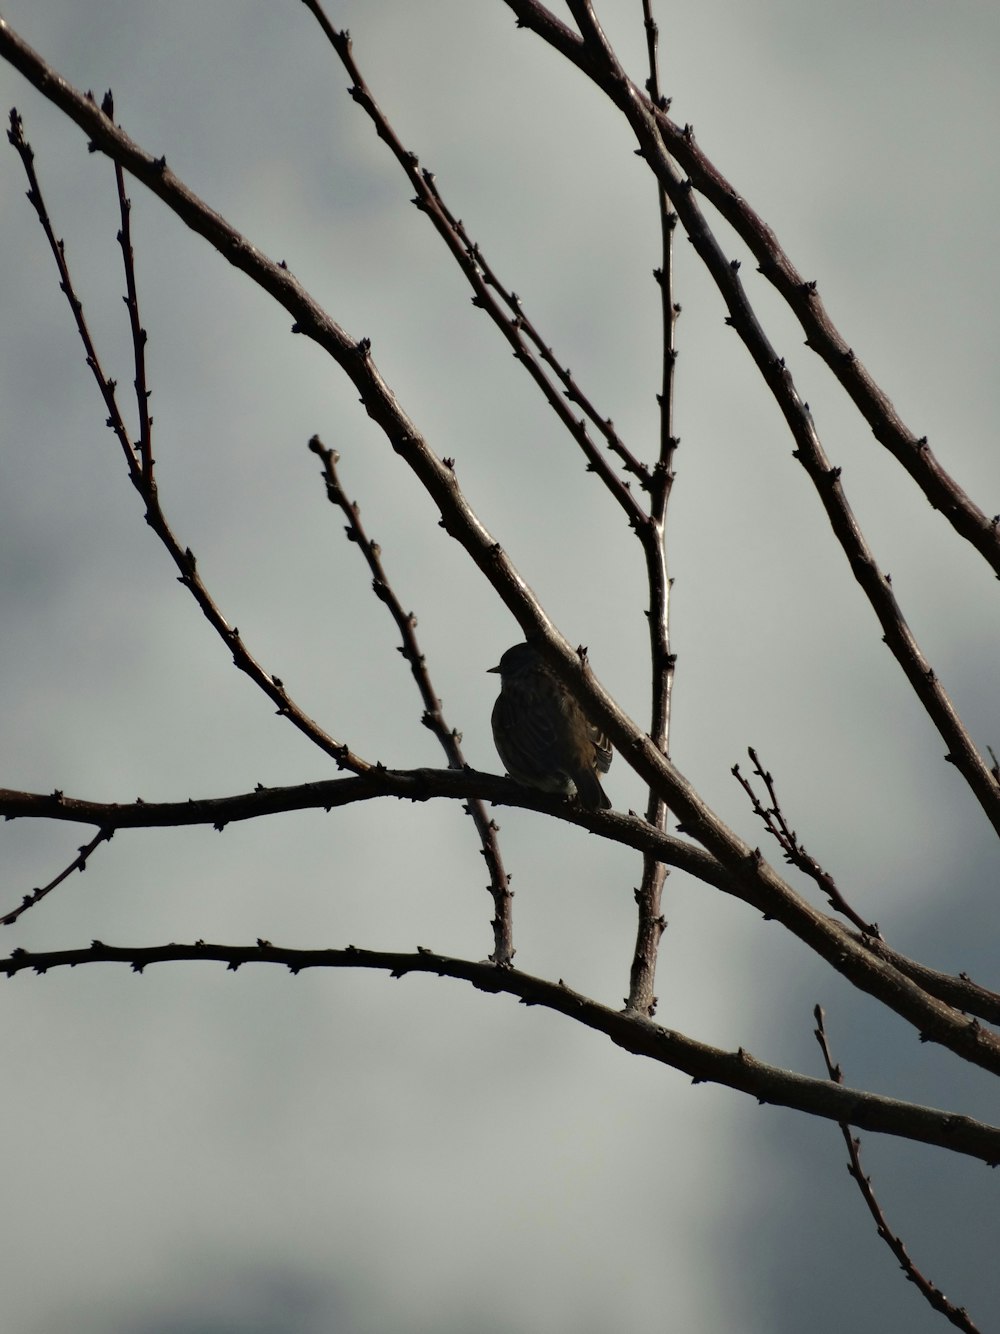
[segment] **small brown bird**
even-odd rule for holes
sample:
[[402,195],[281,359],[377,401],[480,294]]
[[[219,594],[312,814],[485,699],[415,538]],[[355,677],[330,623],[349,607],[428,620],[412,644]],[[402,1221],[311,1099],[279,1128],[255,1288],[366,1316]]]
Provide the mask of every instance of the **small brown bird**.
[[497,666],[488,670],[501,676],[501,692],[492,711],[492,728],[497,751],[510,777],[523,784],[545,791],[569,795],[576,791],[582,804],[589,809],[608,809],[612,806],[597,776],[608,771],[613,754],[611,743],[601,730],[589,721],[576,698],[548,667],[539,651],[528,643],[518,643],[506,651]]

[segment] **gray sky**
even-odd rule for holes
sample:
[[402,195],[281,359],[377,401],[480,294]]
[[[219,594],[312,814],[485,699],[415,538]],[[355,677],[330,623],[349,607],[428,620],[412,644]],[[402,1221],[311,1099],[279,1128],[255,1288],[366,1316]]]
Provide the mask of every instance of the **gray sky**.
[[[838,1131],[636,1060],[559,1018],[443,980],[204,966],[58,972],[3,988],[1,1134],[6,1145],[0,1280],[10,1334],[264,1334],[682,1330],[697,1334],[941,1329],[879,1243],[847,1174]],[[284,260],[350,334],[370,337],[378,367],[558,623],[635,718],[647,717],[644,600],[637,546],[466,289],[302,4],[181,3],[7,0],[3,16],[77,87],[114,90],[118,120],[270,256]],[[677,674],[672,757],[746,839],[763,840],[728,769],[757,745],[806,844],[899,949],[996,986],[996,849],[884,645],[714,288],[679,238],[678,469],[669,533]],[[996,123],[1000,12],[991,4],[843,4],[681,0],[659,12],[665,87],[702,146],[769,223],[899,410],[989,514],[1000,510]],[[132,215],[163,505],[226,613],[264,664],[330,732],[391,767],[441,764],[383,611],[305,447],[314,431],[342,453],[341,472],[385,558],[471,764],[498,770],[488,724],[496,680],[483,673],[519,634],[367,418],[338,368],[289,330],[289,319],[136,185]],[[0,785],[108,800],[180,799],[329,777],[331,769],[232,666],[146,528],[68,317],[14,152],[0,154],[0,616]],[[331,3],[377,99],[553,346],[639,455],[654,451],[658,378],[655,195],[617,115],[500,3]],[[491,906],[471,825],[454,806],[375,804],[212,831],[122,834],[6,936],[8,949],[214,940],[489,953]],[[668,883],[658,1019],[695,1037],[819,1076],[811,1007],[820,1000],[847,1082],[996,1119],[986,1077],[925,1046],[745,907],[677,874]],[[994,668],[1000,649],[994,580],[851,414],[724,224],[720,225],[872,542],[917,635],[979,745],[1000,747]],[[514,888],[517,965],[617,1004],[627,988],[637,859],[524,811],[498,813]],[[987,1329],[996,1306],[996,1174],[935,1152],[865,1137],[865,1163],[918,1265]],[[112,169],[16,72],[0,66],[0,90],[22,113],[55,224],[122,404],[131,380]],[[2,827],[4,909],[68,863],[87,831],[17,822]],[[642,76],[641,6],[598,7],[632,73]],[[606,783],[615,806],[642,808],[642,790],[618,759]]]

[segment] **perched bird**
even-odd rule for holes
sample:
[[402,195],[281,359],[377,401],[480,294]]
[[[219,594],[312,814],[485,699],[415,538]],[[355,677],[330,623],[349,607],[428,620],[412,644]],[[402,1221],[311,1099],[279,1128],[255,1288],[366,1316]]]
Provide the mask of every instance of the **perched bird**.
[[597,776],[608,771],[612,757],[612,744],[599,728],[589,721],[576,698],[549,668],[538,649],[527,643],[519,643],[508,649],[502,656],[499,665],[488,670],[501,676],[501,691],[492,713],[492,728],[497,751],[512,779],[547,792],[569,794],[576,791],[582,804],[589,809],[607,809],[612,806]]

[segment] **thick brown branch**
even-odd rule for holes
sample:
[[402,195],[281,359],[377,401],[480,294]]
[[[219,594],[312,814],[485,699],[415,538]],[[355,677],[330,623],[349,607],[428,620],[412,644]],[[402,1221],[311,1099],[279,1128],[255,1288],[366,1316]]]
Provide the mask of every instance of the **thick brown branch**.
[[760,1102],[794,1108],[806,1113],[939,1147],[993,1164],[1000,1162],[1000,1129],[963,1115],[907,1103],[815,1079],[767,1065],[745,1051],[725,1052],[666,1029],[633,1012],[615,1011],[565,986],[512,969],[497,969],[493,964],[443,956],[423,948],[414,954],[357,949],[302,950],[282,948],[262,940],[251,946],[231,946],[202,942],[146,947],[117,947],[94,941],[89,948],[31,953],[19,949],[0,961],[0,973],[5,975],[98,963],[126,963],[138,972],[155,963],[200,960],[225,962],[232,971],[248,963],[270,963],[298,972],[311,968],[361,968],[387,971],[397,978],[417,971],[464,980],[482,991],[514,995],[527,1005],[541,1005],[604,1034],[624,1050],[654,1059],[688,1075],[696,1082],[716,1082],[751,1095]]

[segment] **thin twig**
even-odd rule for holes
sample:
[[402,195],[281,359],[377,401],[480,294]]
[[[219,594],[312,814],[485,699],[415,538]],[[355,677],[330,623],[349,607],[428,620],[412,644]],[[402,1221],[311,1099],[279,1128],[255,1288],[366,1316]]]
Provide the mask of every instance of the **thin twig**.
[[[8,139],[19,155],[28,181],[27,198],[34,209],[47,240],[58,271],[60,289],[67,298],[86,357],[86,363],[93,373],[108,413],[108,420],[116,434],[134,484],[141,478],[141,461],[124,427],[115,397],[116,381],[107,378],[100,369],[96,350],[83,314],[83,307],[74,290],[65,255],[65,242],[55,235],[34,166],[34,152],[23,136],[23,120],[15,107],[9,113]],[[4,25],[0,19],[0,36]]]
[[[630,451],[615,429],[613,420],[602,415],[575,379],[570,369],[561,364],[537,327],[526,313],[520,295],[505,286],[486,258],[479,244],[471,240],[461,219],[454,215],[443,200],[432,172],[421,169],[420,175],[426,189],[433,198],[444,221],[461,243],[465,252],[478,268],[486,286],[496,291],[501,301],[510,311],[514,318],[509,327],[521,335],[516,353],[520,361],[525,362],[525,339],[536,352],[538,361],[548,366],[559,382],[567,401],[581,408],[587,418],[604,438],[610,451],[619,457],[626,472],[630,473],[645,491],[653,485],[653,475],[645,464]],[[566,425],[576,437],[582,426],[575,418],[567,417],[560,411]],[[497,323],[497,314],[491,302],[488,312]],[[477,293],[473,303],[480,307],[482,303]],[[556,406],[547,388],[546,397]]]
[[[125,193],[124,171],[117,161],[114,166],[119,203],[121,226],[117,237],[122,251],[126,285],[125,301],[129,316],[135,372],[134,385],[136,395],[140,442],[138,452],[140,458],[144,493],[151,493],[154,487],[154,463],[152,451],[152,417],[149,412],[150,391],[147,384],[145,357],[147,334],[140,321],[133,249],[131,242],[131,202]],[[109,89],[102,102],[102,111],[113,120],[113,95]]]
[[854,911],[840,891],[831,875],[810,855],[799,841],[796,833],[789,825],[780,804],[771,774],[764,770],[753,747],[748,747],[748,753],[753,764],[755,773],[765,785],[770,805],[765,807],[759,800],[751,784],[743,775],[738,764],[734,764],[731,770],[750,799],[754,813],[762,820],[768,832],[778,842],[785,860],[811,877],[827,897],[831,906],[846,917],[867,937],[882,941],[882,936],[877,923],[867,921]]
[[783,414],[795,442],[794,454],[812,481],[834,533],[883,630],[883,638],[948,749],[945,758],[959,770],[996,831],[1000,834],[1000,788],[973,742],[949,696],[921,650],[892,591],[891,577],[880,570],[849,503],[840,480],[841,470],[830,465],[808,408],[795,388],[790,372],[769,341],[738,277],[739,262],[728,260],[693,196],[689,181],[682,180],[665,146],[658,111],[626,75],[593,15],[592,7],[583,0],[570,0],[570,7],[587,32],[588,73],[624,113],[640,144],[640,151],[670,197],[697,252],[721,291],[729,310],[727,321],[739,334]]
[[[851,1134],[850,1125],[845,1121],[840,1121],[839,1126],[849,1153],[848,1171],[857,1184],[866,1205],[875,1223],[878,1234],[887,1244],[906,1276],[918,1289],[932,1308],[944,1315],[954,1325],[970,1334],[980,1333],[964,1308],[955,1307],[933,1283],[916,1267],[900,1237],[891,1230],[875,1195],[870,1178],[863,1171],[860,1154],[860,1140]],[[818,1004],[813,1008],[817,1026],[813,1033],[821,1049],[830,1079],[839,1087],[843,1087],[843,1074],[840,1066],[833,1062],[825,1030],[823,1007]]]
[[[416,192],[415,204],[427,215],[460,266],[474,292],[473,302],[487,313],[510,344],[519,362],[526,368],[584,454],[589,469],[597,474],[633,524],[641,523],[643,514],[627,482],[623,482],[591,439],[584,420],[574,416],[569,404],[580,406],[609,447],[644,488],[650,484],[650,471],[630,452],[619,437],[610,418],[602,416],[583,393],[567,368],[563,368],[526,314],[516,293],[505,286],[485,260],[480,246],[471,240],[463,225],[443,201],[433,173],[420,168],[417,155],[405,148],[370,90],[354,58],[349,32],[334,29],[318,0],[302,0],[321,27],[352,80],[350,95],[372,120],[379,138],[388,145]],[[554,374],[559,384],[554,384],[546,371],[546,365]]]
[[[402,645],[398,650],[408,663],[424,705],[423,722],[436,737],[452,769],[464,770],[467,765],[461,746],[461,734],[448,726],[443,714],[441,701],[433,687],[416,635],[416,616],[404,609],[391,585],[382,562],[380,545],[370,539],[361,521],[359,504],[349,499],[342,487],[337,469],[339,453],[323,445],[317,435],[309,441],[309,449],[321,459],[328,499],[342,511],[347,521],[346,536],[360,550],[372,574],[374,595],[386,606],[401,635]],[[514,956],[512,916],[512,893],[509,888],[510,877],[505,871],[496,834],[498,827],[480,798],[471,797],[463,807],[474,821],[490,876],[488,888],[494,902],[494,952],[491,958],[498,966],[509,967]]]
[[[659,454],[649,489],[650,503],[647,521],[637,532],[644,549],[650,598],[647,617],[650,646],[651,688],[650,739],[665,755],[669,753],[670,710],[675,660],[670,648],[669,625],[670,582],[666,558],[666,513],[674,479],[673,460],[678,441],[673,433],[675,342],[677,308],[673,295],[673,239],[677,218],[661,185],[656,184],[661,236],[660,267],[654,271],[660,294],[662,357],[661,389],[658,396],[660,428]],[[643,860],[642,882],[635,892],[638,911],[636,939],[630,972],[628,1007],[652,1017],[656,1010],[655,977],[659,946],[667,923],[662,911],[662,892],[668,868],[661,862],[647,855]],[[647,87],[658,105],[661,101],[658,61],[658,30],[653,16],[651,0],[642,0],[649,72]],[[650,787],[646,816],[652,827],[663,830],[667,828],[668,806],[661,795]]]
[[75,870],[84,871],[91,855],[101,843],[110,841],[114,834],[114,828],[106,827],[101,829],[90,842],[79,847],[77,857],[46,885],[36,888],[23,898],[21,904],[0,917],[0,926],[12,925],[27,911],[38,903],[69,876]]
[[[278,711],[342,768],[361,775],[373,766],[328,734],[293,701],[280,678],[267,672],[249,652],[237,628],[228,623],[201,578],[194,553],[177,540],[162,510],[153,476],[144,363],[145,332],[138,323],[138,308],[131,303],[136,289],[130,235],[124,230],[128,207],[123,207],[122,246],[128,292],[126,299],[132,321],[136,389],[140,407],[142,445],[136,449],[115,399],[115,383],[103,371],[70,275],[63,242],[56,239],[34,169],[33,152],[23,138],[21,117],[12,109],[9,138],[21,157],[29,180],[28,197],[37,212],[58,268],[61,286],[72,311],[89,365],[108,411],[107,423],[116,435],[128,465],[130,479],[144,502],[146,521],[163,544],[180,572],[179,581],[187,588],[232,655],[235,666],[249,676],[277,707]],[[114,126],[109,113],[102,109],[108,124]],[[0,39],[6,27],[0,20]]]

